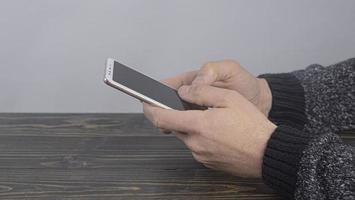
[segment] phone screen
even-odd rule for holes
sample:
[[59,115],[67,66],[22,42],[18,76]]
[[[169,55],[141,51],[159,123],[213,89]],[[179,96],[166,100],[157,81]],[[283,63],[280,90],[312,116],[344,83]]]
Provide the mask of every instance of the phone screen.
[[198,105],[192,104],[181,99],[178,94],[177,91],[153,79],[122,64],[115,61],[113,71],[113,75],[112,79],[116,82],[129,88],[143,95],[152,99],[169,107],[173,109],[180,110],[201,110],[205,108]]

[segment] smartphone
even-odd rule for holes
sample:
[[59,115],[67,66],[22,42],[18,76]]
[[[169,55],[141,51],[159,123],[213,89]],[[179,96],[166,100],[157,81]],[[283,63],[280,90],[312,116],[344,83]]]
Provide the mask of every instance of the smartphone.
[[166,109],[185,110],[202,110],[206,109],[205,107],[190,103],[185,101],[180,98],[176,90],[135,70],[120,63],[111,58],[107,58],[106,67],[104,81],[106,84],[123,92],[143,102]]

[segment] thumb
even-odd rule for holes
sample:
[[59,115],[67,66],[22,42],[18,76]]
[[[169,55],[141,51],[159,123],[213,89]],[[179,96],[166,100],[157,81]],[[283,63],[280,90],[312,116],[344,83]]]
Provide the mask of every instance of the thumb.
[[220,61],[215,61],[204,64],[198,72],[195,79],[193,80],[192,85],[213,85],[214,82],[222,81],[226,81],[228,79],[235,73],[241,70],[242,69],[239,63],[235,61],[229,60],[224,60]]
[[216,80],[217,82],[217,74],[216,74],[214,69],[210,67],[209,68],[205,67],[202,67],[198,72],[195,78],[192,82],[191,85],[212,85]]
[[231,106],[234,100],[235,102],[238,97],[238,96],[235,91],[215,87],[207,85],[197,85],[189,86],[183,85],[185,86],[180,87],[178,91],[179,96],[183,99],[191,103],[209,107],[226,107]]

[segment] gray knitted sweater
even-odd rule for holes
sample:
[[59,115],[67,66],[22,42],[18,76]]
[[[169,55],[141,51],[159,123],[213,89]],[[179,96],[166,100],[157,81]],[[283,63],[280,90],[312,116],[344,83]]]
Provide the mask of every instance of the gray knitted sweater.
[[273,97],[272,108],[269,117],[278,127],[270,138],[264,157],[263,166],[263,178],[266,183],[286,197],[297,199],[355,199],[355,180],[354,159],[355,151],[354,147],[344,144],[337,133],[348,130],[355,130],[355,58],[326,67],[319,65],[312,65],[303,70],[281,74],[267,74],[259,76],[268,81]]

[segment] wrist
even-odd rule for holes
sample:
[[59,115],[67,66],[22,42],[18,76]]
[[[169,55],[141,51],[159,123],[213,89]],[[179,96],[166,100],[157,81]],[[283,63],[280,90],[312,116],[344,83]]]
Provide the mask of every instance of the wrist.
[[267,117],[268,117],[270,111],[272,106],[272,94],[269,86],[267,82],[264,78],[257,78],[258,85],[259,91],[259,98],[256,105],[261,112]]
[[[264,113],[268,113],[266,115],[273,123],[286,125],[302,130],[307,120],[305,109],[306,106],[304,89],[300,81],[296,76],[291,73],[282,73],[278,74],[263,74],[258,76],[259,80],[265,79],[264,80],[266,83],[261,84],[264,89],[260,89],[262,98],[270,100],[261,100],[261,103],[268,104],[262,108],[264,108]],[[266,96],[271,95],[268,97]]]

